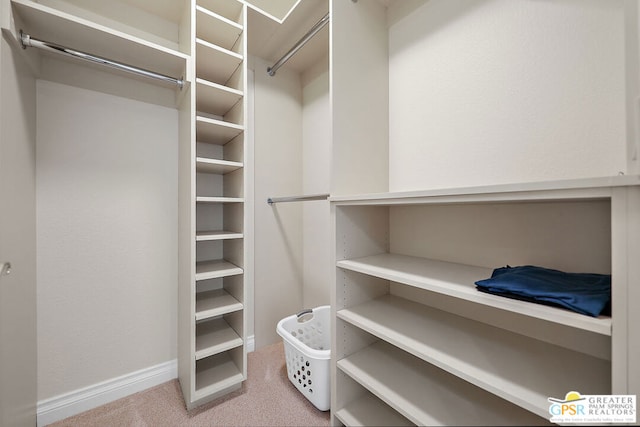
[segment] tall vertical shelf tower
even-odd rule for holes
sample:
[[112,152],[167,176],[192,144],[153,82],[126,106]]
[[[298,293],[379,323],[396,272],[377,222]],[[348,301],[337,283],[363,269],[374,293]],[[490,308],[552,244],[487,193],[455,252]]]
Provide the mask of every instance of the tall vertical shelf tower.
[[183,144],[180,149],[181,189],[180,212],[179,377],[186,405],[190,408],[214,399],[238,388],[246,378],[246,330],[245,289],[246,285],[245,262],[249,250],[245,237],[248,211],[245,207],[246,119],[246,6],[235,0],[193,0],[191,27],[193,92],[186,102],[191,104],[182,108],[182,130],[189,133],[190,144]]

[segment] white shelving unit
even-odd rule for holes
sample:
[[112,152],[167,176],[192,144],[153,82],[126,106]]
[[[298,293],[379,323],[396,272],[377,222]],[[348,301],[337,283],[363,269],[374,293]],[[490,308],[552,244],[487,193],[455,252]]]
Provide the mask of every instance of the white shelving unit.
[[[630,277],[640,277],[637,264],[640,233],[640,178],[632,176],[417,192],[335,197],[331,198],[336,240],[333,338],[332,395],[333,424],[366,425],[379,417],[395,424],[406,420],[419,425],[481,425],[548,424],[548,397],[561,397],[573,389],[583,394],[631,394],[628,379],[638,375],[638,368],[629,363],[638,347],[638,335],[626,327],[638,321],[637,308],[627,297],[636,290]],[[457,212],[483,205],[510,213],[517,204],[552,213],[570,203],[577,211],[609,207],[610,215],[596,223],[585,222],[584,227],[611,229],[610,248],[594,248],[598,253],[611,254],[612,294],[611,316],[589,317],[566,310],[477,292],[474,281],[490,277],[493,269],[504,265],[480,266],[429,258],[431,241],[414,241],[429,222],[428,209],[456,205]],[[492,250],[491,242],[477,250]],[[557,222],[566,221],[559,212]]]
[[192,11],[193,93],[190,100],[192,113],[184,117],[191,129],[191,145],[182,153],[181,165],[188,174],[182,185],[184,230],[181,236],[184,274],[181,279],[179,338],[180,342],[179,377],[187,407],[192,408],[239,388],[246,377],[246,307],[245,303],[246,271],[245,263],[250,249],[245,243],[247,228],[247,210],[245,206],[245,181],[246,150],[245,132],[246,44],[246,7],[237,0],[207,1],[193,0]]

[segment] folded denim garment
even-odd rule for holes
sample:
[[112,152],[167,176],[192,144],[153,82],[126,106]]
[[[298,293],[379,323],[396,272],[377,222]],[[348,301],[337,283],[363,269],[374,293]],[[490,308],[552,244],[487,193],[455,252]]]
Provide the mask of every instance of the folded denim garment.
[[584,273],[570,273],[534,266],[526,266],[512,267],[508,266],[494,270],[491,278],[475,282],[478,290],[496,295],[538,303],[563,307],[579,313],[596,317],[607,312],[610,308],[611,292],[611,275]]

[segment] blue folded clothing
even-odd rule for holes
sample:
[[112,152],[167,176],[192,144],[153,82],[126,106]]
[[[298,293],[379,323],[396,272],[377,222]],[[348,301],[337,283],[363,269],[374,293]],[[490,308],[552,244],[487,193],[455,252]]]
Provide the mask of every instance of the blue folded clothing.
[[611,275],[583,273],[570,273],[534,266],[526,266],[512,267],[508,266],[493,270],[491,278],[475,282],[478,290],[492,294],[544,304],[560,306],[579,313],[597,317],[610,307],[611,291]]

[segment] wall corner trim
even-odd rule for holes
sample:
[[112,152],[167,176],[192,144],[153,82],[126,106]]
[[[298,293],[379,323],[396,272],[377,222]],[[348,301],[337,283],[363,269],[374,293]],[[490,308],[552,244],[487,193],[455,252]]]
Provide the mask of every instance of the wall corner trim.
[[247,343],[246,341],[247,351],[248,353],[251,352],[255,351],[255,335],[251,335],[247,337]]
[[40,401],[37,405],[37,426],[44,426],[52,423],[97,407],[177,378],[177,358],[170,361],[136,371],[83,388]]

